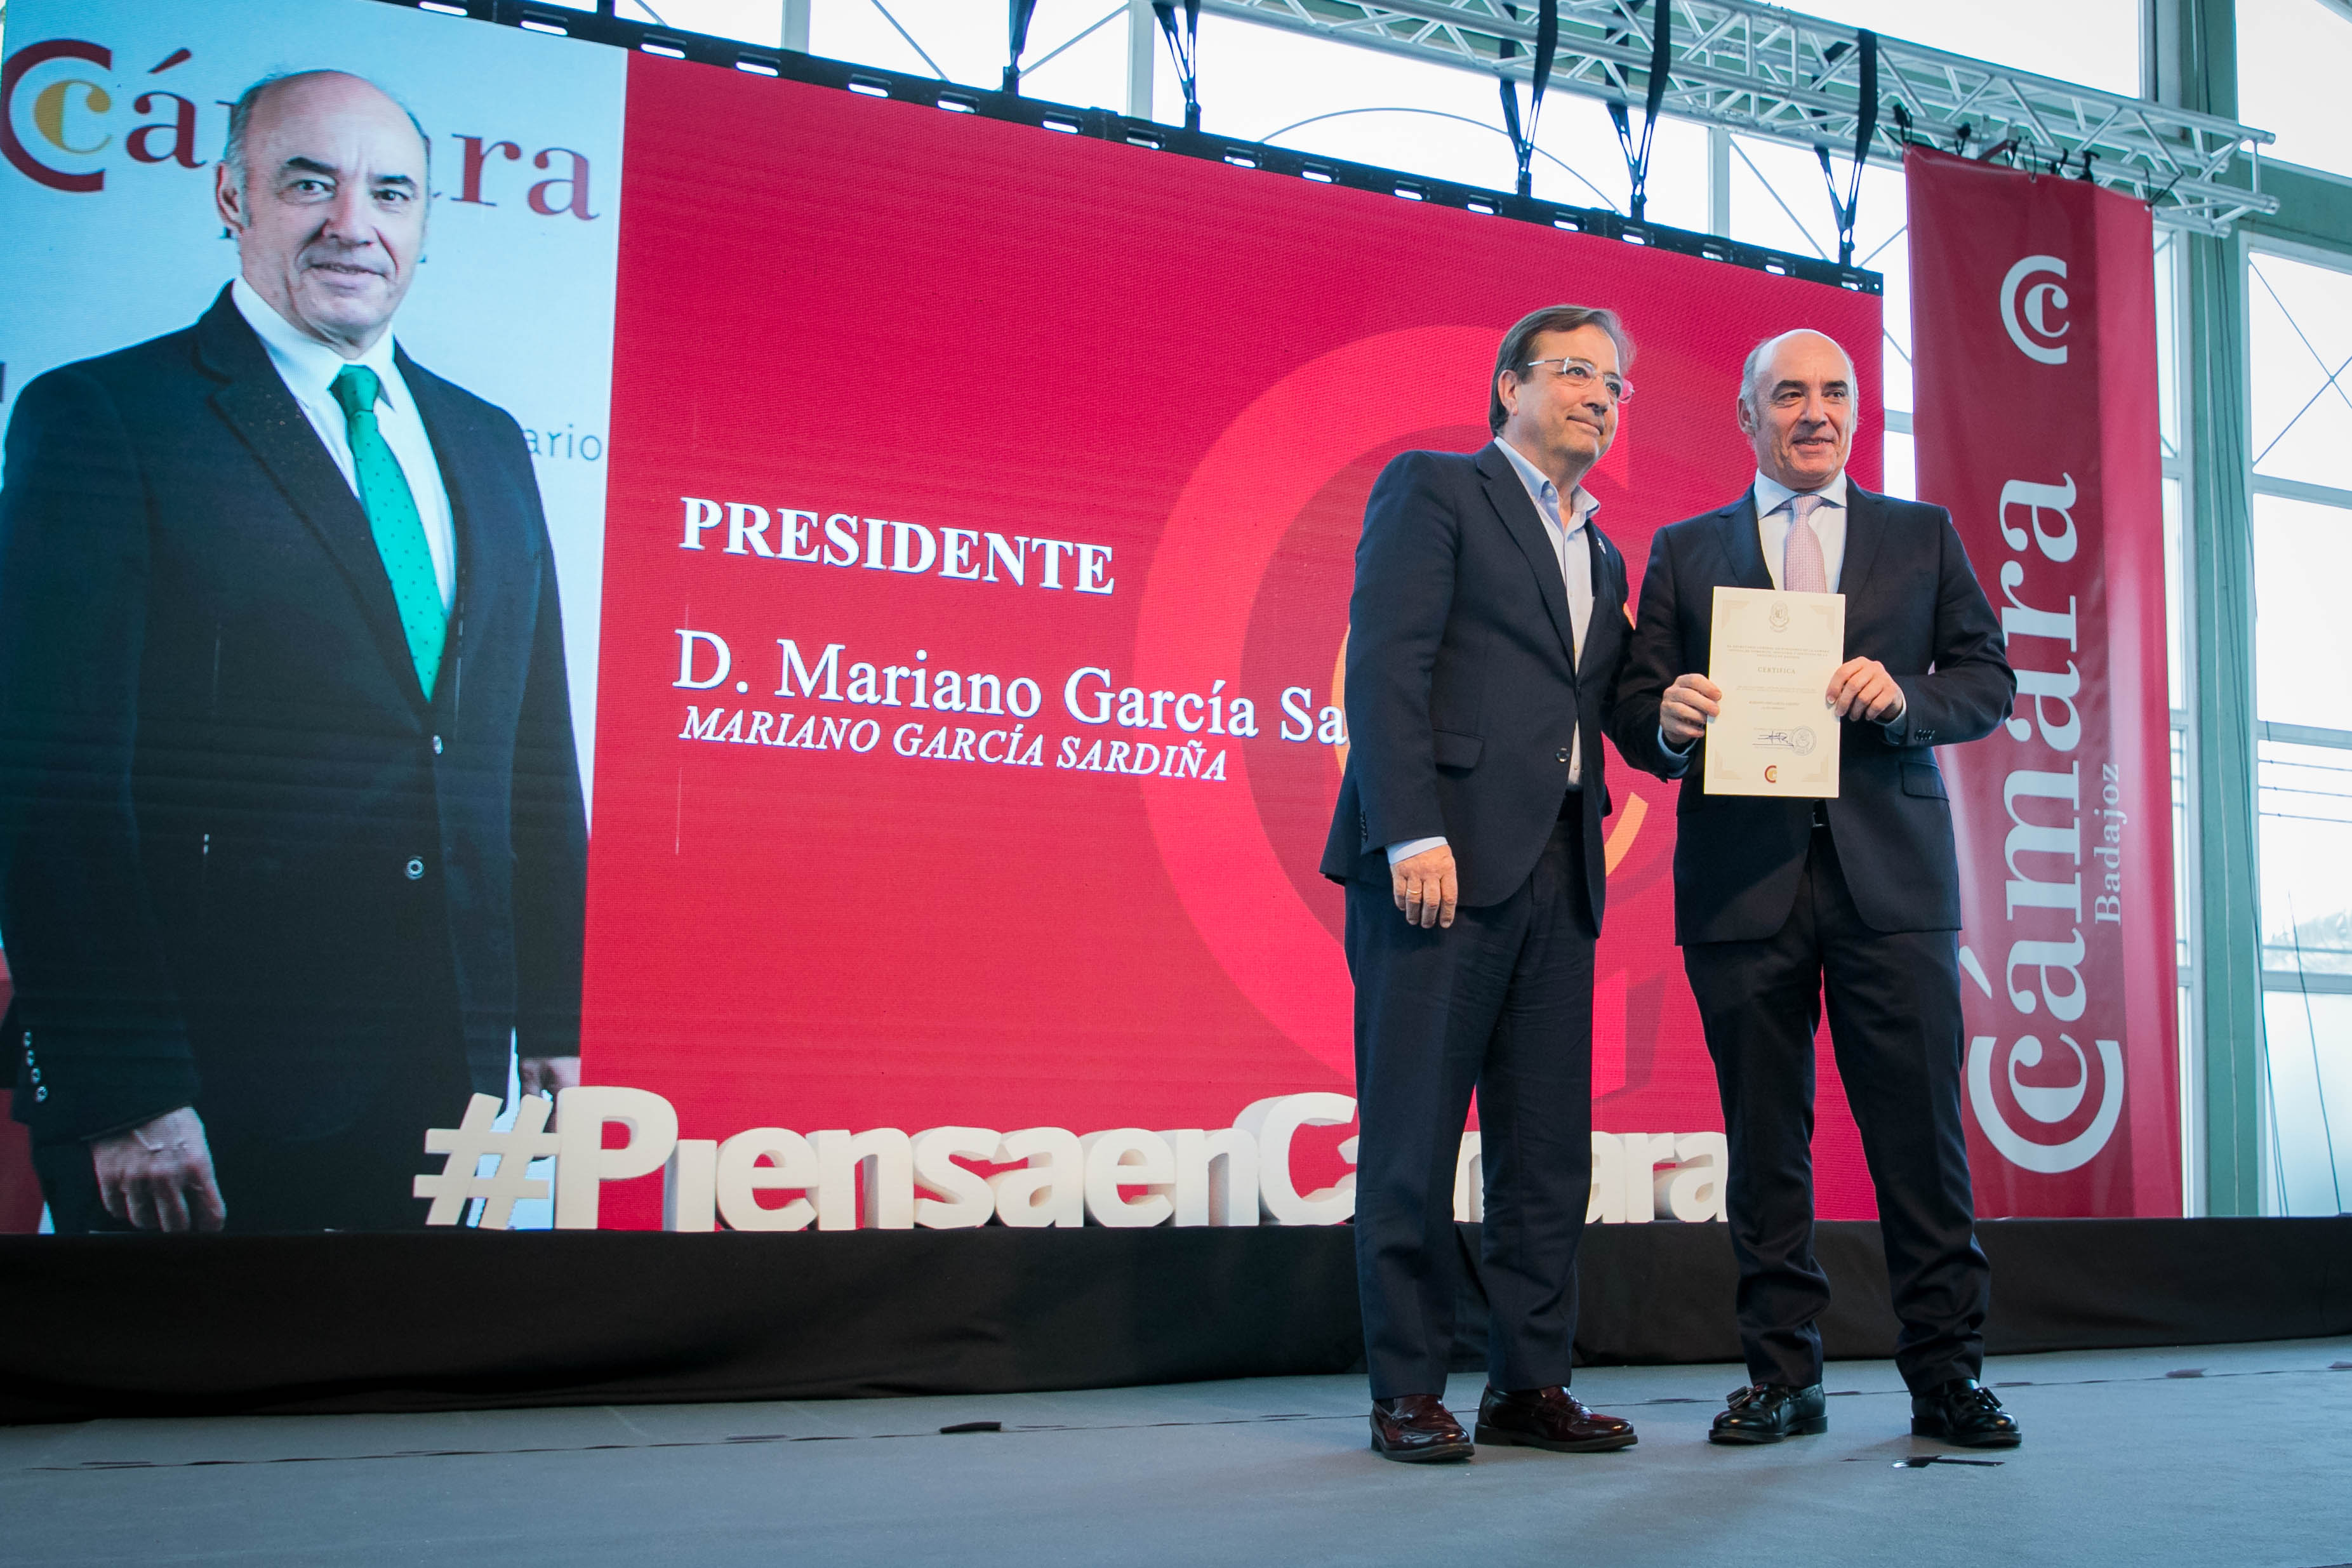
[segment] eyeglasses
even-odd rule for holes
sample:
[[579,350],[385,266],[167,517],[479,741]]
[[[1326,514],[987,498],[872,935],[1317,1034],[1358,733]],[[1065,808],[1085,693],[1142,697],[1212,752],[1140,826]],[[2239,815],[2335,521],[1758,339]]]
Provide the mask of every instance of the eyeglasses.
[[1555,366],[1555,375],[1567,382],[1572,391],[1580,393],[1590,390],[1597,381],[1608,393],[1612,401],[1619,403],[1630,401],[1633,395],[1633,385],[1613,373],[1603,371],[1590,362],[1573,356],[1527,362],[1527,369],[1546,365]]

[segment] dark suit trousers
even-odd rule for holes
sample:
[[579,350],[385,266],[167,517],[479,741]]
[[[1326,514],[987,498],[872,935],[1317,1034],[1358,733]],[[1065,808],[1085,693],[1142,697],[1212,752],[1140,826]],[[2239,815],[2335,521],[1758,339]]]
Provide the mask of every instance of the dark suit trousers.
[[1979,1375],[1990,1289],[1989,1264],[1976,1242],[1961,1102],[1962,1029],[1954,931],[1878,932],[1864,924],[1854,906],[1829,830],[1816,826],[1792,911],[1780,931],[1761,941],[1688,944],[1684,958],[1718,1079],[1728,1139],[1727,1211],[1739,1276],[1736,1306],[1747,1365],[1753,1380],[1801,1387],[1822,1380],[1822,1352],[1816,1321],[1831,1295],[1815,1254],[1811,1142],[1813,1126],[1814,1040],[1825,989],[1834,1053],[1875,1188],[1895,1310],[1900,1324],[1896,1364],[1915,1393],[1951,1378]]
[[1385,886],[1348,885],[1345,945],[1356,987],[1355,1030],[1360,1124],[1355,1238],[1367,1360],[1374,1398],[1444,1392],[1460,1270],[1452,1205],[1458,1149],[1474,1087],[1479,1102],[1485,1180],[1484,1279],[1490,1308],[1489,1384],[1510,1391],[1570,1381],[1577,1306],[1577,1252],[1590,1197],[1591,1006],[1595,940],[1585,887],[1580,818],[1561,821],[1525,883],[1501,904],[1460,910],[1451,929],[1409,926]]

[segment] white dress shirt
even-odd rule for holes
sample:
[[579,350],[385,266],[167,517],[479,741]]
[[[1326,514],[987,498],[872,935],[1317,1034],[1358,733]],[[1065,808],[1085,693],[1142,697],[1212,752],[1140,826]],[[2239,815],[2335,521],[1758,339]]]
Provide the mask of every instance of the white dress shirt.
[[451,507],[442,475],[420,416],[394,361],[395,340],[388,331],[355,362],[293,327],[240,276],[232,286],[232,300],[264,344],[275,369],[313,427],[356,498],[358,491],[346,416],[331,388],[344,365],[357,363],[374,372],[382,386],[376,413],[379,429],[400,465],[423,524],[445,613],[455,605],[455,542]]
[[[1808,493],[1794,490],[1758,470],[1752,488],[1761,550],[1774,589],[1782,587],[1787,540],[1793,517],[1790,503],[1799,493],[1817,495],[1822,502],[1812,510],[1809,521],[1822,547],[1827,592],[1839,593],[1847,530],[1847,488],[1842,468],[1827,483]],[[1908,703],[1899,698],[1895,715],[1881,722],[1890,735],[1900,735]],[[1659,728],[1660,747],[1671,756],[1687,756],[1696,744],[1696,741],[1676,747]]]
[[[1570,615],[1575,655],[1580,661],[1593,605],[1590,521],[1599,503],[1580,484],[1570,491],[1568,517],[1563,521],[1557,484],[1511,445],[1498,437],[1494,443],[1519,477],[1538,511],[1560,567]],[[1386,851],[1391,865],[1448,842],[1440,836],[1390,845]],[[1566,781],[1571,789],[1581,787],[1580,725],[1572,738]]]
[[1842,468],[1827,483],[1810,492],[1797,492],[1759,471],[1752,486],[1762,552],[1775,589],[1782,588],[1787,539],[1792,518],[1790,503],[1799,493],[1810,493],[1821,498],[1809,521],[1821,544],[1828,592],[1839,593],[1846,534],[1847,500],[1846,481]]
[[[1822,546],[1827,592],[1841,593],[1842,565],[1846,544],[1848,507],[1846,480],[1842,468],[1827,483],[1811,493],[1822,499],[1808,519]],[[1776,589],[1781,586],[1787,537],[1794,517],[1789,503],[1798,493],[1759,471],[1753,489],[1758,512],[1760,542]],[[1905,732],[1908,701],[1899,691],[1895,715],[1880,722],[1890,736],[1899,737]]]

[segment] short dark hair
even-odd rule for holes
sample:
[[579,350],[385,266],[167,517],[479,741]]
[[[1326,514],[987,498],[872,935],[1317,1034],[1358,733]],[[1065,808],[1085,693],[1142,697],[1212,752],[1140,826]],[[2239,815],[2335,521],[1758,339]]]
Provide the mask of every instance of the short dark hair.
[[1520,319],[1506,334],[1499,346],[1490,383],[1489,434],[1499,434],[1508,417],[1500,393],[1500,379],[1507,372],[1517,374],[1524,370],[1534,339],[1545,332],[1573,331],[1587,326],[1597,327],[1608,334],[1617,349],[1621,373],[1630,369],[1634,349],[1617,313],[1608,309],[1565,304],[1539,309]]
[[267,75],[248,86],[230,106],[228,132],[222,160],[228,169],[238,191],[244,191],[247,183],[247,142],[251,118],[263,98],[275,88],[302,79],[331,75],[350,76],[376,89],[404,111],[425,148],[426,183],[429,190],[433,142],[412,110],[379,84],[352,73],[329,68],[292,72],[278,72]]

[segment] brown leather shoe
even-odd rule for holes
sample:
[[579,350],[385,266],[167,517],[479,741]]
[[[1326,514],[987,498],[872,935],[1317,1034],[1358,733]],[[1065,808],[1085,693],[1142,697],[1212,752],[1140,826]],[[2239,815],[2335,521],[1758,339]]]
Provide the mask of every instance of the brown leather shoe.
[[1556,1385],[1534,1390],[1506,1393],[1488,1388],[1482,1397],[1475,1429],[1476,1442],[1530,1447],[1559,1452],[1599,1452],[1634,1447],[1638,1439],[1633,1426],[1623,1419],[1597,1413],[1587,1408],[1563,1386]]
[[1474,1452],[1473,1444],[1437,1394],[1414,1394],[1374,1401],[1370,1416],[1370,1448],[1389,1459],[1410,1463],[1439,1463],[1469,1459]]

